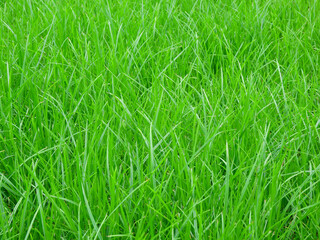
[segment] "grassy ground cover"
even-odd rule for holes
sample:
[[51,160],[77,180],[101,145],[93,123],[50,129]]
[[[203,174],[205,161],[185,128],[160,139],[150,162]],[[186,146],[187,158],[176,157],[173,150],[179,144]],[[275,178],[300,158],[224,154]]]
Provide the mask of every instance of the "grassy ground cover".
[[320,3],[315,0],[276,0],[272,1],[208,0],[98,0],[92,1],[70,0],[0,0],[0,239],[281,239],[319,239],[320,207],[320,93],[319,69],[320,43]]

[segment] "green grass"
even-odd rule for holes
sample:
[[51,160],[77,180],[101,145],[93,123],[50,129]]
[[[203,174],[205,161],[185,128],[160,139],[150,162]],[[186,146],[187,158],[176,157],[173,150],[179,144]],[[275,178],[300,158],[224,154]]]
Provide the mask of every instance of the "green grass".
[[296,0],[217,1],[209,0],[97,0],[93,1],[71,0],[0,0],[0,239],[174,239],[319,239],[320,235],[320,33],[320,2]]

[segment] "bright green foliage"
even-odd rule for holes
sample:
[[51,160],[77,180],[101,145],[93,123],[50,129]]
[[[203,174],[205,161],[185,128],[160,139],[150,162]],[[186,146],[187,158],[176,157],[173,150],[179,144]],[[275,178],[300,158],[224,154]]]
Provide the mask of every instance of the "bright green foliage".
[[91,0],[0,0],[0,239],[189,239],[320,239],[320,65],[320,2],[316,0],[258,0],[254,1],[232,0]]

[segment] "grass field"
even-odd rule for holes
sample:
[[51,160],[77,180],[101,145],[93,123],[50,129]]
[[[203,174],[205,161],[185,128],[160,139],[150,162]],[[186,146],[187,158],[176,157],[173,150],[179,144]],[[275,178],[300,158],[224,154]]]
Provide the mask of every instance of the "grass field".
[[226,0],[98,0],[92,1],[70,0],[0,0],[0,239],[271,239],[320,239],[320,231],[320,2],[316,0],[258,0],[254,1]]

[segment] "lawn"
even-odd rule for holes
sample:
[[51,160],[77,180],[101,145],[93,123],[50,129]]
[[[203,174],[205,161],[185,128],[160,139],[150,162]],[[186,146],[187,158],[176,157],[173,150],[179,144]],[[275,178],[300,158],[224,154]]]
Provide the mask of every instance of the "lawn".
[[249,0],[90,0],[0,0],[0,239],[167,239],[320,239],[320,2],[316,0]]

